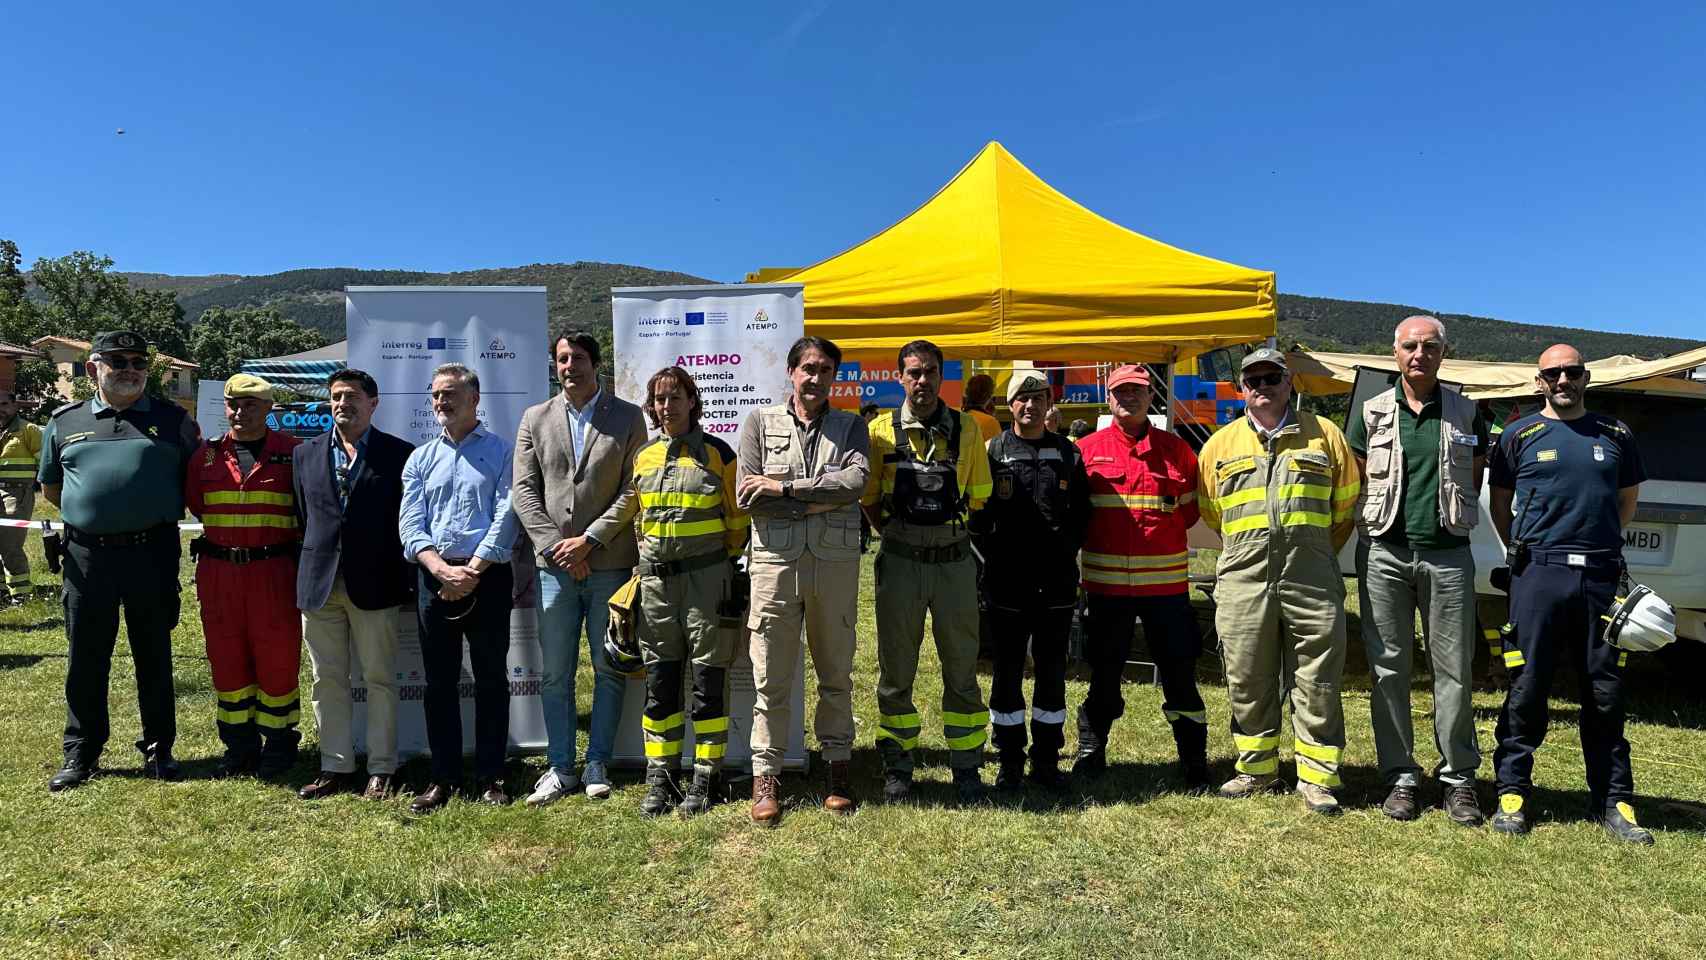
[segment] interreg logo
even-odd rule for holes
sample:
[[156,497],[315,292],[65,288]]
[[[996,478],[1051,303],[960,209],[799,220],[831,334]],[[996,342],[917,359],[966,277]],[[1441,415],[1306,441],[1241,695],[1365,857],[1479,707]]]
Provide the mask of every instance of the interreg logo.
[[487,346],[486,350],[479,353],[480,359],[515,359],[517,355],[514,351],[509,349],[501,337],[494,336]]
[[637,325],[642,327],[657,326],[679,326],[682,322],[680,318],[673,316],[649,316],[641,315],[637,321]]
[[420,350],[425,348],[421,341],[386,340],[381,342],[381,349],[387,349]]
[[427,340],[427,349],[432,350],[440,350],[447,349],[446,338],[437,338],[429,337]]

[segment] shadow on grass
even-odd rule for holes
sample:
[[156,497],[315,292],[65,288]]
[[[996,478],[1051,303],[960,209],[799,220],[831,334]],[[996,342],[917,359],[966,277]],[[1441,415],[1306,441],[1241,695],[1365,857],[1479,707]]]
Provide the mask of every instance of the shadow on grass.
[[48,659],[65,659],[66,655],[61,653],[52,654],[34,653],[27,654],[0,654],[0,671],[5,671],[30,668]]

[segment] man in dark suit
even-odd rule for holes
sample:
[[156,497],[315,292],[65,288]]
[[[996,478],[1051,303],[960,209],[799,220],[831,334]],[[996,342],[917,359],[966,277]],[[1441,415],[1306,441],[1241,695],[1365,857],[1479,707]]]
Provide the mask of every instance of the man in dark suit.
[[389,795],[397,765],[394,664],[397,648],[397,607],[409,599],[410,569],[403,557],[398,521],[402,496],[402,470],[413,448],[408,442],[370,426],[380,396],[375,380],[363,371],[344,368],[327,379],[335,428],[298,446],[294,452],[294,491],[304,529],[297,583],[297,605],[303,612],[305,638],[313,668],[312,703],[319,735],[322,773],[298,793],[303,800],[325,797],[347,787],[357,767],[353,747],[350,677],[352,651],[359,659],[366,688],[366,740],[369,776],[363,796],[378,801]]

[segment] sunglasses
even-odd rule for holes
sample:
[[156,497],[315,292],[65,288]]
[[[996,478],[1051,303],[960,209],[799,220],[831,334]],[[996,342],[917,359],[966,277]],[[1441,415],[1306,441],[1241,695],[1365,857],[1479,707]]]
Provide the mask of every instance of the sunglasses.
[[1272,372],[1265,374],[1250,375],[1243,378],[1243,384],[1248,388],[1270,387],[1279,385],[1284,379],[1284,372]]
[[1575,381],[1582,380],[1587,372],[1585,366],[1580,364],[1574,364],[1539,369],[1539,376],[1549,382],[1556,382],[1562,377],[1566,377],[1570,380]]
[[116,371],[121,370],[132,369],[140,371],[148,369],[148,359],[144,356],[128,359],[121,357],[107,357],[103,356],[99,358],[99,362]]

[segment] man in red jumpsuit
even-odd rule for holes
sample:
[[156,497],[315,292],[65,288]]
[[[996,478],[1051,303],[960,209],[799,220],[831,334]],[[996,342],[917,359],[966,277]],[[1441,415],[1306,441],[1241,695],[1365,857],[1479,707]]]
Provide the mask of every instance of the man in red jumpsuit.
[[217,771],[222,777],[253,773],[271,779],[282,775],[295,764],[298,740],[301,627],[295,603],[296,560],[300,537],[292,483],[292,450],[299,442],[295,437],[268,429],[267,418],[272,408],[272,387],[259,377],[238,373],[225,382],[224,393],[229,432],[202,444],[191,458],[185,489],[186,507],[205,524],[204,534],[190,543],[197,560],[196,581],[207,653],[217,700],[217,728],[226,751]]
[[1082,584],[1088,595],[1086,656],[1092,672],[1087,695],[1078,713],[1078,751],[1073,774],[1093,780],[1106,770],[1106,745],[1111,725],[1125,710],[1120,687],[1138,619],[1142,621],[1148,650],[1158,668],[1163,694],[1162,712],[1173,733],[1186,789],[1199,792],[1210,784],[1206,758],[1206,711],[1195,680],[1195,662],[1201,651],[1200,632],[1189,600],[1187,531],[1197,520],[1197,459],[1185,440],[1150,424],[1147,415],[1153,394],[1149,369],[1141,365],[1124,365],[1111,373],[1106,390],[1113,424],[1078,441],[1090,488],[1091,516],[1081,558]]

